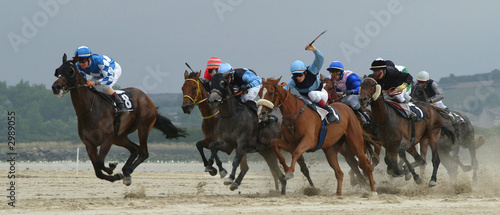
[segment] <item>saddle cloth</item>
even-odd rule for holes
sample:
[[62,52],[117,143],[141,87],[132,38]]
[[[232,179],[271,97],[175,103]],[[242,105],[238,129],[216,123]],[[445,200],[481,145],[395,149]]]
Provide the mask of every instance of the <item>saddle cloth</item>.
[[330,106],[333,110],[333,112],[335,119],[333,122],[328,122],[326,119],[326,117],[328,113],[328,111],[320,107],[316,104],[312,103],[312,101],[304,99],[302,99],[307,105],[309,107],[319,115],[321,119],[321,121],[327,121],[328,125],[330,123],[339,123],[340,121],[340,117],[338,112],[335,108]]
[[[135,106],[131,99],[133,95],[130,92],[121,90],[115,90],[115,91],[119,97],[123,100],[125,106],[128,110],[130,112],[134,110],[135,108]],[[116,108],[116,104],[113,100],[113,104]]]
[[[410,111],[411,111],[415,113],[417,117],[417,121],[423,120],[425,116],[424,117],[424,112],[418,107],[413,104],[414,103],[409,102],[408,104]],[[387,103],[403,116],[403,117],[408,118],[408,117],[404,109],[397,103],[390,101],[384,101]]]

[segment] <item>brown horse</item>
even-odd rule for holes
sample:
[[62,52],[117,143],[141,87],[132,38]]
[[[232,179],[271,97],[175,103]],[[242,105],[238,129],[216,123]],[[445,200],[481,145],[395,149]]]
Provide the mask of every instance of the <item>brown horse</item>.
[[[211,108],[207,101],[209,93],[205,87],[199,79],[201,72],[196,73],[194,72],[190,73],[186,70],[184,74],[185,81],[182,87],[183,99],[182,108],[185,114],[190,114],[194,107],[198,106],[203,119],[202,124],[202,130],[205,137],[204,139],[197,142],[196,146],[202,158],[202,160],[206,169],[205,171],[210,173],[214,177],[217,173],[217,169],[208,165],[208,161],[204,153],[203,148],[210,149],[210,143],[218,140],[218,127],[220,116],[218,108]],[[217,155],[214,155],[215,162],[219,168],[221,178],[223,178],[227,175],[227,171],[222,167],[222,163]],[[221,151],[230,154],[235,148],[228,144],[227,147],[221,148]],[[247,165],[245,162],[241,165]]]
[[[282,78],[277,79],[269,78],[263,82],[263,86],[260,93],[262,99],[257,103],[261,105],[259,115],[262,120],[266,120],[265,116],[275,107],[280,109],[283,115],[283,122],[281,126],[282,139],[275,139],[271,141],[271,146],[276,154],[286,173],[286,179],[292,179],[297,160],[303,153],[309,150],[313,150],[317,147],[321,125],[321,119],[317,113],[307,106],[307,104],[296,96],[291,94],[290,89],[285,89],[285,84],[278,84]],[[327,133],[321,148],[325,154],[329,164],[334,170],[337,181],[337,188],[336,195],[340,196],[342,191],[343,173],[340,168],[337,156],[342,144],[338,143],[342,138],[349,147],[352,152],[358,157],[360,165],[368,179],[371,187],[372,194],[376,195],[370,163],[364,153],[364,143],[360,124],[351,108],[344,104],[340,103],[335,103],[331,105],[338,111],[340,118],[340,123],[332,123],[327,125]],[[292,161],[290,166],[287,165],[285,160],[280,151],[280,148],[292,153]]]
[[397,176],[405,172],[399,168],[397,164],[398,153],[412,175],[417,184],[422,184],[422,178],[415,172],[414,167],[406,158],[406,153],[409,149],[414,157],[416,156],[417,164],[421,165],[425,164],[425,159],[414,152],[414,143],[420,143],[422,148],[427,148],[428,143],[432,151],[433,172],[428,186],[436,186],[437,172],[440,162],[437,150],[437,141],[440,137],[442,124],[441,117],[432,108],[429,104],[418,102],[414,103],[424,112],[424,119],[422,120],[410,123],[408,120],[387,104],[381,95],[381,88],[373,78],[365,78],[361,84],[359,100],[362,107],[371,106],[373,116],[372,123],[376,124],[378,129],[377,135],[377,139],[383,142],[383,145],[386,149],[385,161],[388,167],[387,168],[388,173]]
[[[373,133],[375,129],[368,126],[363,126],[363,138],[365,142],[365,154],[371,158],[372,162],[372,171],[376,165],[377,166],[380,161],[379,156],[381,152],[381,142],[374,140],[375,135],[374,137]],[[349,172],[351,185],[355,185],[359,182],[364,183],[364,177],[362,176],[358,167],[359,166],[358,161],[355,156],[350,150],[346,144],[343,144],[339,152],[343,155],[351,169]],[[323,83],[324,87],[328,94],[328,103],[331,104],[335,102],[339,102],[342,97],[338,95],[336,91],[336,87],[333,81],[328,78],[324,78],[321,74],[321,79]],[[365,112],[371,117],[371,112],[365,108]],[[362,124],[361,116],[357,114],[359,122]]]
[[[474,183],[477,182],[477,177],[478,163],[476,153],[477,148],[484,142],[484,137],[480,136],[475,139],[474,127],[466,115],[458,111],[451,111],[457,116],[461,117],[463,121],[454,124],[447,113],[445,113],[438,108],[433,106],[438,112],[442,118],[443,122],[443,128],[449,128],[453,136],[449,135],[442,135],[438,142],[438,147],[440,158],[452,181],[456,181],[458,172],[458,167],[461,167],[462,171],[467,172],[473,169],[473,174],[472,178]],[[420,85],[415,85],[412,89],[411,98],[417,101],[427,102],[428,100],[424,90]],[[471,160],[471,165],[465,165],[460,161],[459,154],[460,147],[468,149]],[[454,136],[458,144],[455,144]]]
[[[78,118],[78,131],[80,138],[85,145],[89,157],[93,165],[97,177],[112,182],[122,179],[124,184],[128,186],[131,184],[131,174],[137,166],[143,162],[149,155],[147,145],[148,134],[153,127],[162,131],[167,138],[171,138],[186,137],[185,131],[174,126],[169,119],[158,114],[154,104],[145,93],[138,89],[134,88],[127,88],[123,90],[131,94],[130,100],[136,108],[125,116],[115,116],[115,109],[110,101],[105,99],[106,96],[89,87],[85,86],[86,80],[82,77],[76,64],[78,61],[78,56],[69,61],[64,53],[62,65],[54,71],[57,79],[52,86],[53,93],[61,98],[69,90],[76,114]],[[110,149],[113,144],[123,147],[129,150],[130,156],[122,168],[123,173],[112,175],[117,163],[110,163],[108,168],[104,163],[105,158]],[[138,132],[140,146],[131,141],[127,136],[137,130]],[[113,124],[116,117],[120,117],[121,123],[116,134]],[[99,152],[96,148],[100,146]],[[104,174],[102,171],[106,172],[108,175]]]

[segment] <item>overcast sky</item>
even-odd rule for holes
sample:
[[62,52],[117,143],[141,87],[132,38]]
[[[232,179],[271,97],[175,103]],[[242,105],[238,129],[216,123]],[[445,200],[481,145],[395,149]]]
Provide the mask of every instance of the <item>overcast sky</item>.
[[262,78],[283,76],[286,81],[290,78],[290,64],[298,59],[310,65],[315,57],[312,53],[304,50],[305,45],[323,31],[328,31],[313,44],[326,56],[321,72],[326,75],[328,65],[335,60],[341,61],[345,67],[361,76],[369,73],[370,64],[377,57],[393,60],[396,64],[406,66],[414,78],[419,71],[426,70],[431,74],[431,78],[438,80],[451,74],[464,75],[489,72],[500,67],[500,12],[500,1],[476,1],[454,0],[430,1],[391,0],[361,1],[237,0],[101,1],[49,0],[18,1],[0,0],[0,33],[1,81],[7,81],[7,85],[15,85],[22,79],[34,84],[45,84],[49,88],[55,80],[54,69],[60,66],[63,53],[73,56],[77,46],[86,45],[95,53],[107,55],[121,64],[123,73],[118,82],[120,87],[137,87],[148,93],[180,93],[187,61],[194,70],[204,70],[208,58],[216,56],[236,67],[253,68]]

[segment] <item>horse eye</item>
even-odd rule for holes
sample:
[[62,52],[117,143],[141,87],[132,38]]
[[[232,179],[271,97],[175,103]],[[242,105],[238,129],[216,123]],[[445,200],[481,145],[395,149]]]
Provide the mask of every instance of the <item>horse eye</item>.
[[227,83],[225,82],[227,81],[221,81],[219,85],[220,85],[221,88],[225,88]]
[[68,72],[69,77],[72,77],[76,74],[74,70],[71,68]]

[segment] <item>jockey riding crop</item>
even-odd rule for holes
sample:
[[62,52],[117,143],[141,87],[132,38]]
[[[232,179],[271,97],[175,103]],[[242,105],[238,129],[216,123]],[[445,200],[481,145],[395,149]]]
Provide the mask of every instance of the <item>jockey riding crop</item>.
[[324,31],[317,36],[310,44],[311,45],[322,35],[326,32],[326,30]]

